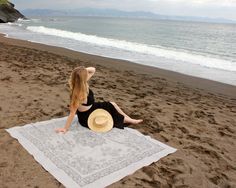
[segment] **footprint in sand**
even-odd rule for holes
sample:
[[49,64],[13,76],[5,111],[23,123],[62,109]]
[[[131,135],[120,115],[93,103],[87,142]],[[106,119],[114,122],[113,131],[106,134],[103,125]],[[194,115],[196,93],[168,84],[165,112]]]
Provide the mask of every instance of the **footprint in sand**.
[[6,76],[2,78],[1,77],[1,81],[11,81],[12,76],[11,78],[11,76]]
[[188,134],[187,136],[187,140],[188,139],[192,141],[200,141],[202,139],[200,137],[192,134]]
[[184,127],[178,127],[179,130],[181,130],[181,132],[185,134],[189,134],[189,130]]
[[0,164],[0,168],[8,167],[8,163],[6,162],[1,162]]
[[215,119],[214,115],[213,115],[209,112],[205,112],[201,110],[197,111],[195,111],[194,114],[196,118],[203,119],[207,119],[208,121],[208,123],[213,124],[217,124],[216,120]]

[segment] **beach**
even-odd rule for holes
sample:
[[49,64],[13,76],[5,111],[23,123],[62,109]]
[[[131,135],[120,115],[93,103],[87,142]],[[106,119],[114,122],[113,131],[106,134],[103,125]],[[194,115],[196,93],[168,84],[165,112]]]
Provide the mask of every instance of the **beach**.
[[63,48],[51,46],[19,40],[6,38],[1,34],[0,39],[0,149],[0,187],[65,187],[59,182],[39,164],[33,158],[20,144],[7,133],[5,129],[16,126],[22,126],[29,123],[67,116],[69,112],[69,88],[67,83],[71,70],[77,66],[96,66],[96,72],[94,76],[89,82],[91,88],[94,92],[96,101],[114,101],[131,117],[144,119],[142,124],[128,126],[177,149],[175,153],[163,158],[157,162],[145,167],[109,186],[109,188],[128,187],[166,187],[236,187],[236,179],[235,175],[236,165],[236,87],[230,85],[155,68],[119,60],[81,53]]

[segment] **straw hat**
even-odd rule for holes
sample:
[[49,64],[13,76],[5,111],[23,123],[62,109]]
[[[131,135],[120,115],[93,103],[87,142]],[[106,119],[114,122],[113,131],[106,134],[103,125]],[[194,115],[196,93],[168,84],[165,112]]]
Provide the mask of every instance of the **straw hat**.
[[107,111],[103,109],[96,109],[89,115],[88,120],[88,127],[92,130],[96,132],[106,132],[112,129],[114,123],[111,114]]

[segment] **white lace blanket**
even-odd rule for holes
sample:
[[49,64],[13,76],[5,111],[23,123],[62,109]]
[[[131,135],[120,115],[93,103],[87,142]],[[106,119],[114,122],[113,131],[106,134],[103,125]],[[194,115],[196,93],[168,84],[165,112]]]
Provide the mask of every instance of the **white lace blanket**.
[[47,121],[39,122],[23,126],[6,129],[12,137],[16,138],[27,151],[34,156],[35,160],[41,164],[44,168],[66,187],[75,188],[97,188],[107,186],[119,180],[128,175],[133,173],[137,170],[154,162],[167,155],[176,151],[177,150],[147,136],[145,136],[138,131],[130,128],[120,129],[114,128],[110,131],[106,133],[96,133],[78,124],[77,118],[74,119],[70,129],[66,134],[59,133],[59,134],[54,131],[55,128],[64,126],[67,117],[55,119]]

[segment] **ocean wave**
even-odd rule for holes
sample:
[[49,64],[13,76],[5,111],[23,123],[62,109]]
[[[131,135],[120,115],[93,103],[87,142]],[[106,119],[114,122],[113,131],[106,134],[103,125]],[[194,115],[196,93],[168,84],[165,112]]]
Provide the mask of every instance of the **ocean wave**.
[[7,22],[8,25],[17,26],[21,27],[22,25],[22,24],[15,22]]
[[17,22],[29,22],[31,20],[28,19],[18,18]]
[[40,19],[30,18],[24,19],[20,18],[16,21],[19,23],[23,23],[34,22],[36,23],[40,21]]
[[89,35],[77,32],[74,32],[45,27],[43,26],[29,26],[26,28],[30,31],[48,35],[71,39],[92,44],[102,46],[113,48],[117,48],[123,50],[132,52],[145,54],[152,55],[159,57],[163,57],[169,59],[191,63],[200,65],[205,67],[218,69],[230,71],[236,71],[235,62],[227,61],[227,60],[204,56],[202,55],[192,54],[187,52],[183,52],[175,50],[162,48],[161,46],[154,46],[121,40],[102,37],[97,36],[93,35]]

